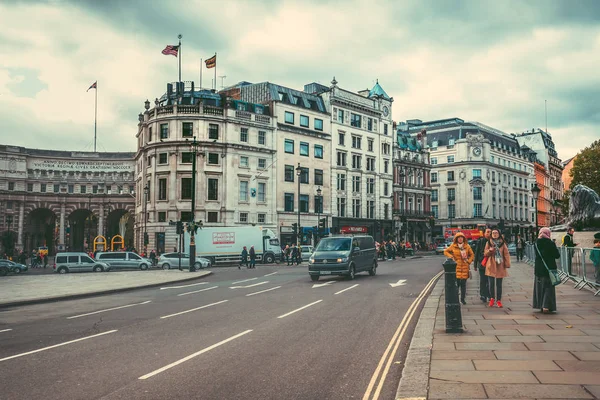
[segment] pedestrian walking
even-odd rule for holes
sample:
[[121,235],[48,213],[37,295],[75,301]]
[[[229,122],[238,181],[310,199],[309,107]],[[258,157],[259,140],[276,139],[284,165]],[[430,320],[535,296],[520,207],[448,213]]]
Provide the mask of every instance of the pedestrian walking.
[[594,235],[594,246],[590,253],[589,257],[593,264],[595,269],[594,274],[596,284],[600,284],[600,231]]
[[241,266],[244,265],[247,267],[248,267],[248,253],[247,248],[245,245],[241,253],[241,262],[238,267],[238,269],[241,269]]
[[250,266],[249,268],[255,269],[256,261],[256,253],[253,245],[250,249],[249,252],[250,262]]
[[487,258],[486,269],[486,274],[489,282],[490,298],[489,307],[493,307],[495,303],[499,309],[503,307],[501,300],[502,298],[502,291],[503,279],[508,276],[508,270],[511,266],[510,261],[510,255],[506,243],[502,238],[499,230],[496,228],[491,231],[491,237],[485,247],[484,254]]
[[299,244],[296,248],[297,253],[296,258],[296,265],[300,265],[298,264],[302,263],[302,249],[300,245]]
[[520,234],[518,234],[516,240],[516,253],[517,261],[522,261],[523,259],[525,245],[525,241],[522,238]]
[[156,266],[156,259],[157,259],[155,250],[153,249],[150,254],[150,259],[152,263],[152,266]]
[[48,265],[48,254],[45,254],[42,256],[43,260],[43,268],[46,269]]
[[290,250],[291,252],[291,265],[297,264],[298,250],[296,244],[292,244],[292,246]]
[[289,245],[286,245],[285,249],[284,250],[284,255],[287,266],[291,265],[290,264],[290,261],[291,249]]
[[466,305],[466,285],[467,281],[470,277],[470,264],[473,262],[474,254],[471,248],[467,243],[465,235],[461,232],[458,232],[455,236],[452,244],[444,250],[444,255],[449,258],[453,259],[456,263],[456,276],[457,284],[460,290],[460,297],[462,305]]
[[551,231],[547,226],[540,229],[538,238],[534,244],[536,254],[535,259],[534,274],[535,276],[533,294],[533,309],[540,309],[544,314],[557,311],[555,288],[550,278],[550,270],[557,270],[556,259],[560,259],[560,254],[554,242],[550,239]]
[[562,246],[567,248],[567,258],[566,256],[568,274],[572,276],[572,258],[574,254],[574,249],[572,249],[578,245],[574,241],[573,237],[574,233],[574,227],[568,227],[567,234],[563,237]]
[[480,299],[483,303],[487,303],[490,299],[489,290],[489,285],[488,278],[485,273],[486,269],[487,260],[484,254],[486,245],[490,239],[491,235],[491,229],[487,228],[484,232],[484,236],[478,239],[476,243],[474,263],[474,270],[478,271],[479,277],[479,289]]

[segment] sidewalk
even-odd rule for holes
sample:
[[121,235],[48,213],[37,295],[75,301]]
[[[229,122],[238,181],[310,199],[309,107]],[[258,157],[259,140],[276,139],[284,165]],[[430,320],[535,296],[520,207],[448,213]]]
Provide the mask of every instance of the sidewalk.
[[486,307],[479,299],[477,273],[468,283],[467,305],[462,307],[462,320],[466,331],[462,334],[445,334],[445,304],[443,290],[444,282],[442,277],[427,302],[415,331],[396,398],[463,399],[600,399],[600,299],[587,290],[576,290],[570,282],[556,286],[558,313],[546,315],[532,308],[533,268],[525,263],[514,263],[509,272],[510,276],[504,282],[503,309]]
[[0,308],[4,307],[38,303],[104,294],[120,292],[147,287],[160,286],[164,284],[194,280],[212,274],[212,271],[200,271],[192,273],[187,271],[171,270],[153,270],[149,271],[126,271],[98,273],[76,273],[61,275],[57,274],[49,275],[9,275],[0,279]]

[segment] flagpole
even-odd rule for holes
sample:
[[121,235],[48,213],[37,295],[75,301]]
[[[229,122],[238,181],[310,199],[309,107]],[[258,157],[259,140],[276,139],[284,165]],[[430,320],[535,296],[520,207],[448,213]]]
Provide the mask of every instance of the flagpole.
[[97,99],[98,87],[97,82],[96,80],[95,97],[95,114],[94,133],[94,154],[96,151],[97,145],[96,147],[97,139]]
[[216,78],[217,80],[217,68],[216,57],[217,53],[215,51],[215,62],[214,79],[214,85],[215,91],[217,88],[217,83],[215,82],[217,82]]
[[178,53],[179,65],[179,78],[178,82],[181,82],[181,41],[182,35],[180,34],[178,35],[179,41]]
[[199,87],[201,91],[202,88],[202,69],[203,71],[202,61],[203,61],[201,57],[200,68],[200,85]]

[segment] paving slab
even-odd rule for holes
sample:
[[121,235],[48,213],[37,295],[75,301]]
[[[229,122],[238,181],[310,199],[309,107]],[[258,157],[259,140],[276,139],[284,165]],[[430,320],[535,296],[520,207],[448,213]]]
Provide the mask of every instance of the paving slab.
[[447,383],[435,380],[430,380],[428,399],[483,399],[488,398],[482,384]]
[[430,373],[430,379],[434,379],[464,383],[538,383],[538,381],[532,373],[528,371],[508,371],[504,370],[496,371],[432,371]]
[[[488,359],[492,360],[496,358],[493,351],[447,351],[439,350],[441,351],[434,350],[431,354],[432,360],[467,360]],[[571,356],[571,361],[576,359],[572,356]]]
[[560,351],[600,351],[600,348],[595,346],[591,343],[558,343],[525,343],[524,345],[530,350],[537,350]]
[[600,399],[600,385],[585,385],[585,387],[591,394]]
[[600,374],[597,372],[562,372],[540,371],[535,371],[533,372],[542,384],[571,384],[573,385],[596,384],[600,382]]
[[525,398],[548,399],[594,399],[581,385],[537,384],[484,384],[485,390],[489,398]]
[[432,360],[430,370],[433,371],[474,371],[475,369],[473,362],[470,360],[458,360],[454,359],[452,360]]
[[528,335],[526,336],[520,335],[518,336],[500,336],[499,339],[500,342],[520,342],[524,343],[543,342],[545,341],[539,336]]
[[[523,343],[455,343],[456,350],[528,350]],[[436,343],[434,341],[434,348]]]
[[[541,360],[473,360],[473,364],[475,365],[475,369],[482,371],[561,371],[561,367],[551,360]],[[573,362],[571,361],[563,361],[566,362]]]
[[571,352],[572,354],[580,360],[585,361],[596,361],[600,360],[600,352]]
[[577,360],[574,355],[567,351],[494,351],[495,356],[499,360]]
[[[584,372],[593,372],[600,373],[600,365],[600,361],[572,361],[566,360],[562,361],[557,359],[556,364],[559,366],[565,371],[570,372],[575,372],[579,371]],[[598,376],[598,384],[600,384],[600,374]]]

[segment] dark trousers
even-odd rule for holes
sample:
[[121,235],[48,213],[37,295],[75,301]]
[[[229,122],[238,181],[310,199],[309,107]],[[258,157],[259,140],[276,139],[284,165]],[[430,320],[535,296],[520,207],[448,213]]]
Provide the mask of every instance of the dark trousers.
[[246,265],[244,266],[248,267],[248,261],[247,257],[242,257],[242,259],[240,265]]
[[460,297],[461,301],[464,301],[465,300],[466,292],[466,286],[467,280],[465,279],[458,279],[457,277],[456,282],[457,280],[457,285],[459,289],[460,293]]
[[256,263],[256,259],[254,258],[250,258],[250,268],[255,268]]
[[480,298],[485,299],[489,299],[490,297],[488,277],[485,274],[485,268],[480,267],[478,268],[479,276],[479,288]]
[[517,261],[519,261],[523,259],[523,255],[524,251],[521,247],[521,249],[517,248],[516,253]]
[[[502,297],[502,284],[503,278],[496,278],[488,276],[489,287],[490,293],[490,298],[494,298],[496,301],[500,301]],[[495,294],[493,290],[494,288],[494,280],[495,282]]]
[[285,254],[285,259],[288,266],[290,265],[290,256],[288,253],[286,256]]

